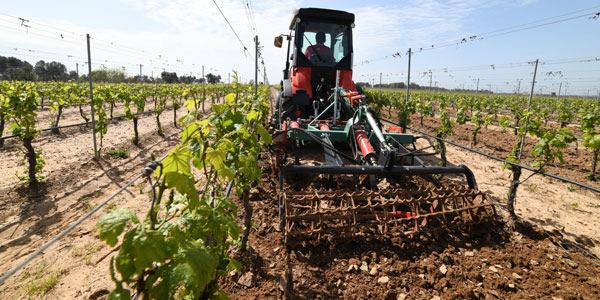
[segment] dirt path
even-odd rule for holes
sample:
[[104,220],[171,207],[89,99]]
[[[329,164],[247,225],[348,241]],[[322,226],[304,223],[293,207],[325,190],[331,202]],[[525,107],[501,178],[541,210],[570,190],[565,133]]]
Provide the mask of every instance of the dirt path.
[[[29,193],[13,174],[24,167],[21,163],[20,145],[15,142],[8,143],[0,152],[5,163],[1,167],[0,212],[0,273],[8,270],[70,223],[111,194],[130,178],[140,172],[146,163],[163,155],[177,143],[179,130],[172,125],[172,111],[165,111],[160,119],[165,133],[164,137],[158,136],[153,115],[139,121],[140,147],[131,144],[132,122],[126,119],[109,125],[109,130],[104,140],[104,153],[99,161],[93,160],[91,132],[86,128],[65,130],[59,135],[42,136],[34,144],[35,149],[42,149],[46,162],[44,174],[48,177],[38,193]],[[31,263],[27,268],[10,279],[0,289],[1,298],[26,298],[43,296],[50,299],[64,299],[87,298],[95,292],[111,289],[112,283],[108,274],[108,259],[96,262],[110,251],[96,236],[95,225],[97,218],[102,215],[102,210]],[[142,180],[130,187],[103,210],[107,211],[116,207],[130,207],[141,213],[147,211],[148,197]],[[121,159],[108,155],[108,149],[121,149],[129,151],[129,157]],[[178,115],[183,116],[184,109]],[[67,118],[65,122],[73,121]]]

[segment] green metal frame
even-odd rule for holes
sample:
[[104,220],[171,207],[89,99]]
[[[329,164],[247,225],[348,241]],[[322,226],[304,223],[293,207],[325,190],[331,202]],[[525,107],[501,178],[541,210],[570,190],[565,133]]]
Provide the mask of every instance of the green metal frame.
[[[378,144],[378,141],[366,121],[365,113],[368,107],[365,103],[360,103],[358,108],[352,107],[346,97],[340,96],[339,101],[345,106],[346,110],[353,112],[354,118],[349,118],[345,125],[330,125],[330,130],[325,131],[307,122],[300,124],[301,128],[315,135],[320,136],[326,134],[332,142],[347,142],[351,140],[352,126],[357,123],[361,123],[365,125],[368,137],[371,143]],[[387,141],[394,141],[403,145],[411,144],[415,141],[415,137],[410,134],[391,132],[383,132],[384,136]],[[288,138],[303,141],[310,141],[312,140],[306,133],[299,131],[288,131]],[[318,120],[315,121],[318,125]]]

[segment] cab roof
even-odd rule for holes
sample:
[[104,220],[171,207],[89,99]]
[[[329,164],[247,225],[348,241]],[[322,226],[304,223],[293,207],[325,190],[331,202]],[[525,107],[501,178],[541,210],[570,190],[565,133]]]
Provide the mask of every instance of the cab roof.
[[294,28],[296,18],[300,18],[300,20],[307,19],[311,19],[313,20],[318,19],[337,23],[350,25],[350,24],[354,23],[355,17],[353,13],[349,13],[344,11],[328,9],[318,8],[302,8],[295,10],[294,15],[290,24],[290,30]]

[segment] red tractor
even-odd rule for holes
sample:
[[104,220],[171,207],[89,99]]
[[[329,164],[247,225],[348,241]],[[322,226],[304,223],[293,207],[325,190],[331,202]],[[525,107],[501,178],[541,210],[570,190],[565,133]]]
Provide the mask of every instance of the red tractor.
[[354,14],[342,11],[316,8],[301,8],[296,11],[290,25],[290,35],[283,35],[275,38],[275,47],[281,47],[283,43],[283,36],[287,37],[287,57],[282,84],[280,98],[282,109],[282,119],[291,118],[305,118],[314,114],[315,110],[323,110],[326,102],[336,85],[336,75],[339,70],[338,85],[347,91],[357,92],[357,88],[352,79],[353,50],[352,35],[352,29],[354,25]]

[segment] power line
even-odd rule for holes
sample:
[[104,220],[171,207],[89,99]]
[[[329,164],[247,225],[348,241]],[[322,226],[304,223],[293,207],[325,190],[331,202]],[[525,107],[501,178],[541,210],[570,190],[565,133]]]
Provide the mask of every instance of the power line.
[[221,14],[231,30],[234,34],[240,43],[242,45],[244,54],[248,53],[247,52],[247,47],[246,47],[236,31],[235,30],[219,6],[216,2],[217,1],[213,0],[212,1],[215,5]]
[[[474,41],[481,40],[522,31],[532,29],[564,22],[585,17],[589,17],[592,18],[600,14],[600,12],[588,13],[571,16],[574,14],[599,8],[600,4],[595,6],[578,10],[555,16],[543,18],[535,21],[503,28],[479,34],[475,34],[444,42],[438,43],[433,43],[429,46],[421,47],[413,47],[413,49],[418,49],[412,54],[425,51],[463,44]],[[401,52],[396,52],[396,53],[373,59],[368,59],[361,61],[361,64],[366,64],[377,61],[393,58],[401,58]],[[571,17],[563,18],[566,16],[570,16]],[[554,21],[557,18],[562,18]]]

